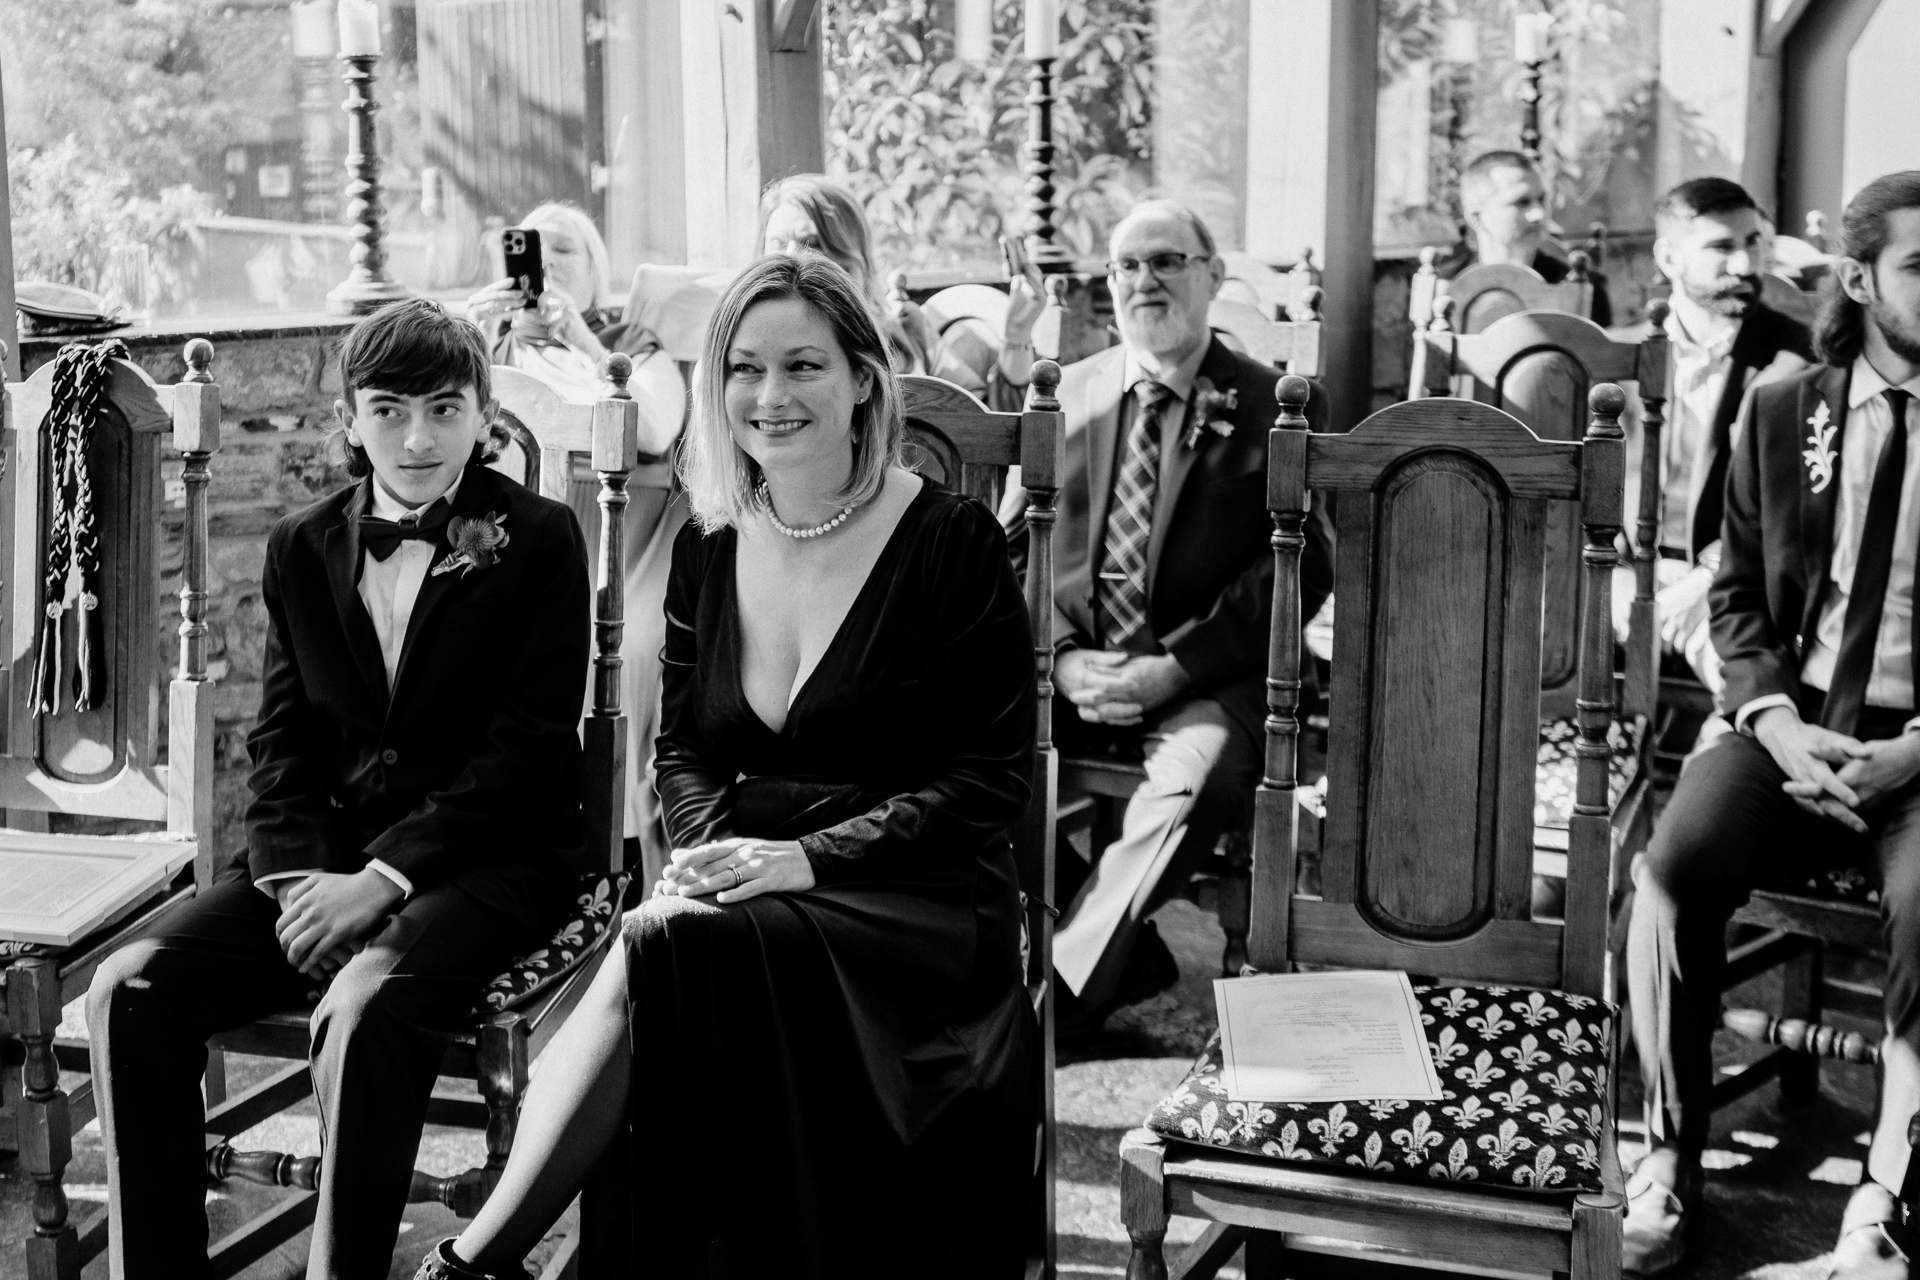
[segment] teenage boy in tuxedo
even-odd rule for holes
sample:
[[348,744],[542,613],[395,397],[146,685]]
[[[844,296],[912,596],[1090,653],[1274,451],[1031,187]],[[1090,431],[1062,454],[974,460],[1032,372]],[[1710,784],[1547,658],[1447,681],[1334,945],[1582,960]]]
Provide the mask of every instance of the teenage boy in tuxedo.
[[1734,433],[1722,528],[1722,559],[1709,595],[1713,644],[1724,665],[1724,702],[1736,727],[1687,764],[1636,875],[1628,954],[1630,1001],[1645,1090],[1650,1151],[1629,1182],[1623,1256],[1627,1270],[1651,1276],[1680,1262],[1701,1198],[1703,1152],[1712,1120],[1711,1039],[1720,1010],[1727,920],[1754,887],[1782,875],[1848,861],[1865,867],[1879,881],[1887,964],[1879,1105],[1864,1181],[1847,1205],[1829,1275],[1836,1280],[1890,1280],[1907,1276],[1896,1196],[1908,1164],[1907,1123],[1920,1105],[1920,716],[1916,716],[1914,585],[1920,529],[1920,268],[1920,170],[1875,179],[1849,202],[1831,289],[1814,337],[1821,364],[1752,390]]
[[252,764],[245,861],[195,899],[165,933],[123,949],[99,969],[88,999],[94,1077],[109,1154],[110,1244],[117,1276],[175,1279],[207,1274],[200,1080],[209,1036],[285,1008],[312,1005],[312,1068],[324,1150],[308,1277],[386,1277],[445,1032],[461,1023],[485,982],[552,933],[569,906],[569,851],[580,843],[577,729],[588,663],[589,589],[583,536],[568,510],[483,467],[480,447],[493,414],[487,350],[477,329],[428,300],[392,304],[359,323],[343,343],[340,419],[355,484],[279,521],[269,537],[262,589],[267,616],[260,716],[248,740]]

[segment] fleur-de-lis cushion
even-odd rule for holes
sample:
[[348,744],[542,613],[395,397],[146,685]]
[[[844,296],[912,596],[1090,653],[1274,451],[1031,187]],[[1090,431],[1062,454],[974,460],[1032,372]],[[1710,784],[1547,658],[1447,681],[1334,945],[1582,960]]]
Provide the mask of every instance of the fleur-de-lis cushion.
[[616,921],[630,876],[626,872],[608,873],[584,874],[577,883],[574,907],[546,943],[523,956],[485,987],[473,1013],[476,1017],[501,1012],[533,998],[564,977],[595,948]]
[[1763,887],[1773,891],[1811,898],[1871,906],[1879,906],[1880,890],[1864,869],[1851,865],[1840,865],[1790,873]]
[[1610,1130],[1608,1064],[1616,1012],[1604,1002],[1571,994],[1492,986],[1415,987],[1426,1035],[1445,1097],[1437,1102],[1383,1099],[1328,1103],[1234,1102],[1226,1098],[1217,1032],[1182,1083],[1149,1114],[1148,1127],[1171,1139],[1228,1149],[1249,1155],[1306,1162],[1337,1171],[1430,1181],[1453,1181],[1556,1194],[1600,1189],[1600,1143]]
[[[1569,826],[1576,795],[1576,779],[1578,728],[1573,719],[1558,719],[1541,724],[1537,762],[1535,792],[1535,827],[1564,830]],[[1616,807],[1637,774],[1640,761],[1640,747],[1646,724],[1644,716],[1625,719],[1614,718],[1609,725],[1609,808]]]

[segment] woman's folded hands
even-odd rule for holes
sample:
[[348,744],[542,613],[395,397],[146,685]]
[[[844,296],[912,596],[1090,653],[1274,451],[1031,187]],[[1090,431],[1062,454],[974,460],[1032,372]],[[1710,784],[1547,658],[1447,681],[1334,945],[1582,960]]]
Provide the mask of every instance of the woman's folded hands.
[[734,837],[673,851],[655,890],[656,896],[700,896],[712,893],[720,904],[741,902],[767,892],[798,892],[813,888],[816,882],[811,865],[798,841],[779,841]]

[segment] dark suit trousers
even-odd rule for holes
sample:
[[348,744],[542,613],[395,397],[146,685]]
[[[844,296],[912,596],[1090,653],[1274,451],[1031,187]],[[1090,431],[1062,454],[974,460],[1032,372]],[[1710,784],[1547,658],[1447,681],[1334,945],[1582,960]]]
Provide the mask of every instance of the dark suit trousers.
[[[1707,1144],[1711,1118],[1711,1039],[1718,1022],[1725,967],[1725,926],[1753,889],[1786,873],[1851,863],[1876,874],[1881,887],[1884,937],[1889,956],[1885,1011],[1888,1036],[1920,1051],[1920,785],[1911,785],[1866,813],[1872,831],[1864,837],[1803,811],[1780,788],[1786,777],[1760,742],[1743,734],[1728,734],[1686,766],[1639,868],[1627,950],[1631,1012],[1646,1094],[1647,1125],[1652,1142],[1696,1154]],[[1860,737],[1886,737],[1898,731],[1907,714],[1869,709]]]
[[382,1280],[388,1273],[427,1106],[443,1051],[442,1033],[464,1021],[482,985],[537,941],[529,929],[449,884],[429,889],[411,899],[317,997],[315,984],[288,965],[275,938],[276,903],[248,881],[219,882],[188,905],[166,933],[125,947],[100,967],[87,999],[93,1072],[100,1118],[109,1141],[110,1245],[119,1274],[131,1280],[204,1276],[207,1272],[202,1078],[208,1037],[291,1007],[313,1006],[312,1063],[324,1152],[308,1276]]
[[1055,969],[1088,1007],[1102,1008],[1116,996],[1137,931],[1152,913],[1178,893],[1213,850],[1222,831],[1247,824],[1259,776],[1260,750],[1245,729],[1214,698],[1179,698],[1146,717],[1142,726],[1122,730],[1080,721],[1076,706],[1058,697],[1053,711],[1056,739],[1067,755],[1112,750],[1143,759],[1146,779],[1127,802],[1118,840],[1095,854],[1094,865],[1055,932]]

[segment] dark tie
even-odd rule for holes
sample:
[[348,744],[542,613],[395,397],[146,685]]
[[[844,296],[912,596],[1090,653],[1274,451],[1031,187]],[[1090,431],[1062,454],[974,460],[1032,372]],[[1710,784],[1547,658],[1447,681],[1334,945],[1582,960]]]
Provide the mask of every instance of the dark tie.
[[1849,735],[1855,732],[1873,669],[1875,652],[1889,579],[1907,455],[1906,409],[1911,395],[1895,387],[1885,392],[1893,424],[1875,469],[1845,616],[1843,636],[1821,716],[1822,726]]
[[1137,404],[1127,439],[1125,457],[1106,524],[1099,596],[1104,624],[1104,642],[1108,648],[1125,648],[1147,627],[1147,558],[1161,455],[1161,415],[1172,390],[1157,382],[1142,379],[1134,388]]
[[361,546],[377,561],[385,561],[405,540],[416,539],[432,543],[438,541],[450,517],[450,507],[444,498],[437,500],[421,512],[410,512],[397,521],[390,521],[373,515],[363,515],[359,520]]

